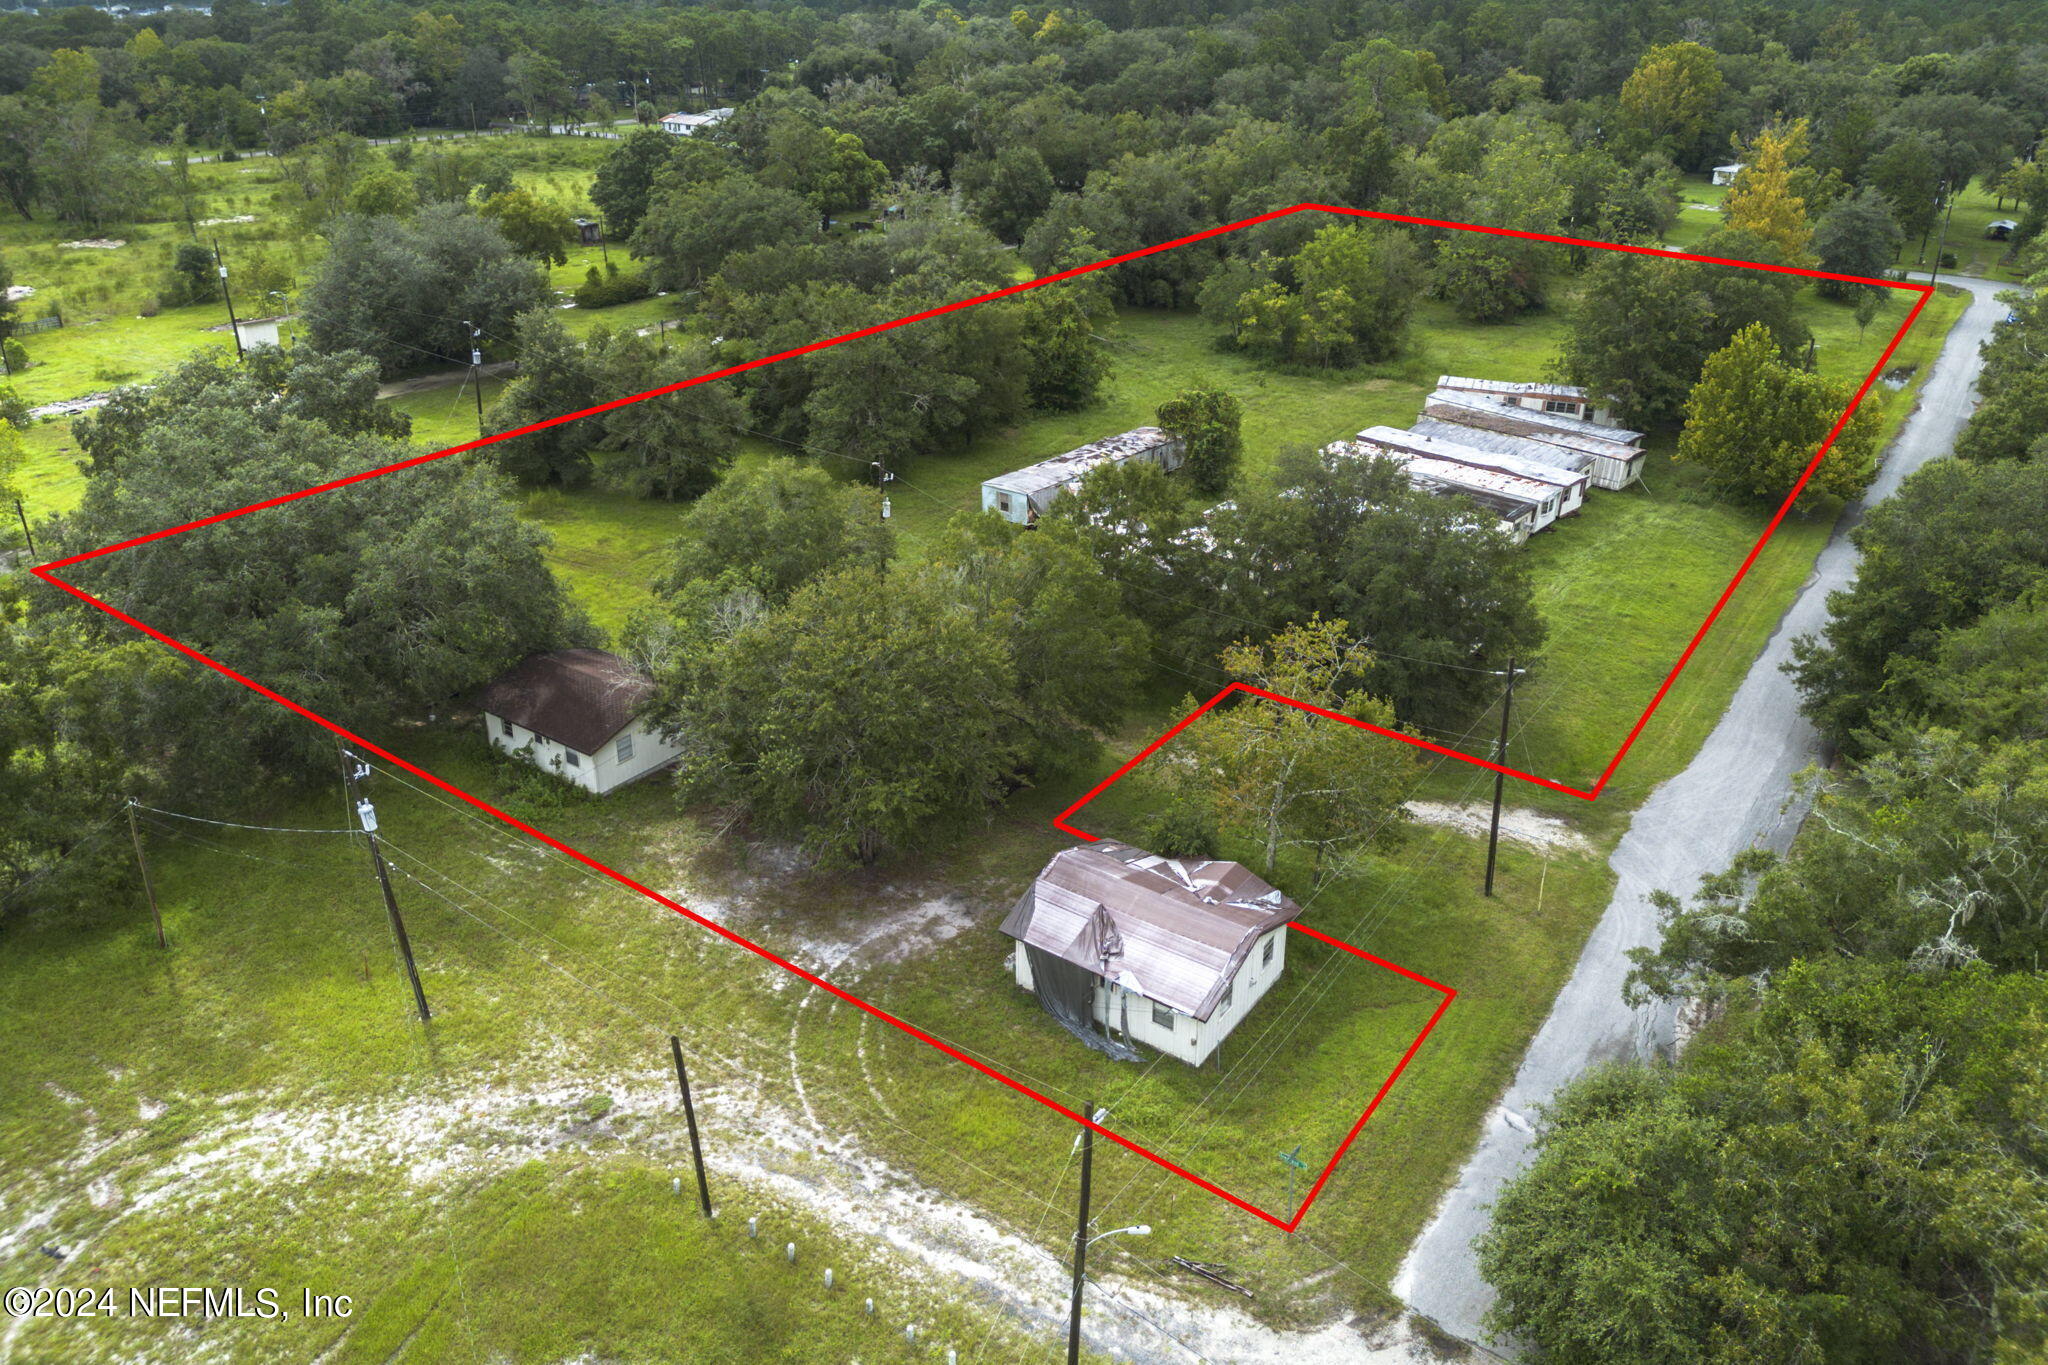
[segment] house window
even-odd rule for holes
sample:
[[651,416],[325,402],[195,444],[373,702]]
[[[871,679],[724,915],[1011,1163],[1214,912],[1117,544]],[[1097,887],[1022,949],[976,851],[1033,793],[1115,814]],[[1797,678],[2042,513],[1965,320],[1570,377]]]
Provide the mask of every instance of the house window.
[[1219,1008],[1226,1011],[1230,1008],[1233,998],[1234,982],[1225,985],[1219,1001]]
[[615,745],[615,754],[617,761],[623,763],[631,761],[633,754],[633,736],[629,733],[619,735]]
[[1575,416],[1580,413],[1580,405],[1576,402],[1560,400],[1544,400],[1544,411]]
[[512,738],[515,734],[515,726],[509,719],[501,718],[500,722],[501,726],[502,735],[507,738]]
[[1262,965],[1270,966],[1273,960],[1276,939],[1269,937],[1263,946],[1261,960]]
[[998,494],[997,503],[1000,512],[1006,516],[1011,512],[1011,502],[1008,494]]
[[564,751],[567,763],[571,768],[580,767],[580,756],[576,751],[569,749],[565,746]]
[[1157,1002],[1153,1002],[1151,1008],[1153,1023],[1158,1027],[1171,1031],[1174,1026],[1175,1015],[1173,1010]]

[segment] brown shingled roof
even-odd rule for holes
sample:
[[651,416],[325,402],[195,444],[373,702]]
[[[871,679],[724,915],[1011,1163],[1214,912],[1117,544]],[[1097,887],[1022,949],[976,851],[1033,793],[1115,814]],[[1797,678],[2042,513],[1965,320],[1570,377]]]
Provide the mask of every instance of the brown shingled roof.
[[636,709],[652,694],[652,681],[619,656],[597,649],[573,649],[533,655],[483,688],[479,703],[484,710],[583,753],[593,754],[633,720]]

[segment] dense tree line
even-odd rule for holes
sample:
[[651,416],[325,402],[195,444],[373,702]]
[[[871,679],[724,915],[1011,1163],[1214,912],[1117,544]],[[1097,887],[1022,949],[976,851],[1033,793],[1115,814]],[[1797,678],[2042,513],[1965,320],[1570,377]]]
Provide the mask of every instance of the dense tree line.
[[[527,653],[595,638],[541,557],[545,536],[519,519],[501,476],[488,467],[447,460],[77,565],[70,576],[107,602],[339,723],[369,734],[454,704]],[[333,776],[332,740],[281,706],[135,636],[131,628],[67,596],[9,577],[0,600],[0,809],[0,898],[57,870],[74,880],[105,869],[91,857],[73,867],[70,856],[126,797],[200,799],[233,805],[264,784]],[[128,390],[76,428],[88,461],[84,500],[74,513],[45,523],[43,534],[66,549],[103,546],[407,458],[404,420],[375,405],[376,366],[365,355],[293,357],[262,347],[242,366],[210,354],[169,373],[151,390]]]
[[[1788,855],[1752,849],[1687,896],[1661,892],[1662,943],[1634,954],[1633,997],[1693,1000],[1711,1022],[1676,1063],[1610,1066],[1567,1087],[1547,1110],[1534,1164],[1504,1193],[1482,1247],[1482,1268],[1501,1293],[1494,1322],[1532,1345],[1538,1358],[1585,1362],[1992,1361],[2036,1359],[2048,1344],[2048,1157],[2039,1119],[2048,1076],[2048,716],[2048,462],[1992,454],[1977,445],[1974,459],[1942,460],[1920,471],[1855,529],[1862,564],[1854,587],[1834,594],[1823,633],[1798,642],[1794,671],[1814,721],[1854,759],[1836,773],[1809,775],[1813,810]],[[1986,373],[2028,370],[2031,310],[2001,327]]]

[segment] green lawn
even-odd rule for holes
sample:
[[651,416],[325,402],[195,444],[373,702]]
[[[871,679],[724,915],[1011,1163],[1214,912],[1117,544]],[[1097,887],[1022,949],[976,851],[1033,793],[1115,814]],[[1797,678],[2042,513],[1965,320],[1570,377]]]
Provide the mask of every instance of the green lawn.
[[[78,921],[23,917],[0,923],[0,1043],[16,1061],[0,1100],[0,1200],[41,1205],[59,1182],[140,1181],[181,1143],[230,1152],[235,1123],[350,1106],[369,1143],[387,1140],[380,1104],[542,1085],[563,1096],[547,1120],[571,1135],[537,1164],[488,1156],[498,1120],[483,1115],[419,1130],[417,1145],[484,1154],[420,1188],[383,1145],[197,1214],[61,1199],[49,1237],[91,1243],[108,1282],[168,1282],[193,1261],[278,1276],[335,1243],[336,1273],[376,1305],[338,1359],[383,1358],[410,1335],[409,1359],[622,1354],[633,1359],[892,1358],[893,1338],[841,1305],[797,1293],[779,1263],[712,1277],[705,1260],[744,1253],[733,1210],[712,1230],[679,1213],[664,1178],[679,1172],[676,1122],[624,1101],[663,1084],[665,1034],[683,1036],[712,1109],[751,1102],[797,1113],[1058,1256],[1073,1187],[1068,1121],[675,916],[382,776],[372,783],[437,1016],[430,1033],[409,1020],[362,852],[339,838],[172,826],[147,832],[173,949],[157,953],[133,895],[116,896]],[[639,879],[666,889],[1068,1104],[1108,1104],[1111,1125],[1259,1204],[1284,1202],[1283,1149],[1321,1166],[1433,1006],[1431,992],[1294,935],[1289,976],[1226,1047],[1222,1070],[1112,1065],[1071,1043],[1007,982],[996,925],[1023,883],[1065,839],[1048,818],[1174,718],[1177,682],[1152,689],[1121,734],[1073,770],[1045,773],[993,815],[870,874],[796,873],[710,812],[677,812],[658,784],[556,805],[490,763],[462,720],[399,731],[394,748]],[[1119,1274],[1170,1280],[1169,1254],[1227,1263],[1260,1295],[1246,1310],[1282,1323],[1386,1306],[1386,1280],[1460,1162],[1613,889],[1603,854],[1649,786],[1688,760],[1811,564],[1833,514],[1825,507],[1787,524],[1597,807],[1517,786],[1514,800],[1569,812],[1599,851],[1549,855],[1505,845],[1497,899],[1477,894],[1484,849],[1470,837],[1426,827],[1309,901],[1306,922],[1459,989],[1459,998],[1291,1239],[1119,1148],[1098,1148],[1097,1207],[1105,1227],[1143,1221],[1154,1235],[1106,1243],[1101,1259]],[[1522,698],[1516,761],[1583,781],[1604,761],[1763,523],[1764,512],[1709,502],[1659,453],[1643,490],[1596,496],[1583,515],[1529,545],[1551,641]],[[1380,421],[1406,422],[1437,372],[1536,373],[1558,342],[1554,313],[1501,329],[1455,325],[1431,306],[1403,363],[1343,375],[1281,375],[1215,350],[1198,319],[1139,311],[1124,315],[1111,391],[1090,413],[1037,420],[905,470],[894,506],[910,554],[951,514],[974,506],[981,478],[1147,418],[1161,397],[1203,378],[1245,398],[1250,463]],[[593,492],[531,495],[526,513],[554,533],[557,568],[600,622],[614,628],[640,601],[681,509]],[[469,439],[475,416],[467,393],[439,389],[403,400],[425,445]],[[1870,364],[1883,342],[1814,303],[1822,366],[1844,375]],[[266,796],[228,818],[324,829],[338,818],[334,791]],[[1455,802],[1483,799],[1489,775],[1448,759],[1417,770],[1417,793]],[[1083,823],[1103,833],[1133,830],[1145,795],[1127,784],[1093,806]],[[1933,305],[1899,360],[1924,369],[1957,304]],[[114,1144],[79,1155],[80,1113],[103,1115]],[[49,1269],[26,1242],[0,1256],[17,1281]],[[570,1107],[617,1094],[623,1118],[593,1127]],[[636,1291],[659,1284],[680,1306],[651,1322]],[[972,1361],[1044,1353],[999,1334]],[[305,1359],[329,1340],[303,1324],[281,1354]],[[935,1299],[892,1284],[899,1322]],[[60,1335],[37,1328],[38,1358],[71,1359]],[[780,1208],[807,1247],[831,1236]],[[973,1307],[960,1306],[948,1331],[974,1336]],[[51,448],[36,468],[60,490]],[[88,994],[121,1009],[76,1010]]]

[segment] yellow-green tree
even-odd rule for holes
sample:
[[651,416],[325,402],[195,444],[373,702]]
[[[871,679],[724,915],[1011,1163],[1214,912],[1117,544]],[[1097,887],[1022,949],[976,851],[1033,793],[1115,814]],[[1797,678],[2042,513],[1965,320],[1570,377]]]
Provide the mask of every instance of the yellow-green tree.
[[1764,128],[1752,143],[1745,169],[1738,175],[1723,205],[1727,224],[1732,229],[1746,230],[1779,244],[1789,262],[1805,263],[1813,231],[1796,179],[1807,154],[1807,120]]
[[1683,160],[1698,150],[1721,105],[1724,83],[1714,52],[1698,43],[1681,42],[1650,47],[1624,84],[1620,96],[1621,109],[1632,133],[1644,143],[1661,143]]
[[[1309,848],[1320,871],[1330,855],[1391,843],[1400,834],[1400,805],[1414,777],[1414,750],[1405,744],[1299,707],[1260,698],[1248,698],[1202,717],[1187,733],[1194,757],[1193,778],[1226,827],[1251,834],[1262,846],[1264,871],[1271,875],[1283,847]],[[1374,662],[1367,646],[1352,638],[1346,621],[1312,616],[1258,644],[1243,641],[1222,651],[1224,672],[1262,690],[1390,729],[1396,724],[1392,706],[1356,686]]]
[[[1785,362],[1769,328],[1759,323],[1743,328],[1725,348],[1709,357],[1686,405],[1687,420],[1677,447],[1676,460],[1704,468],[1717,487],[1736,496],[1778,500],[1786,495],[1850,401],[1852,389]],[[1868,400],[1850,417],[1804,491],[1852,497],[1868,487],[1876,472],[1879,422],[1877,403]]]

